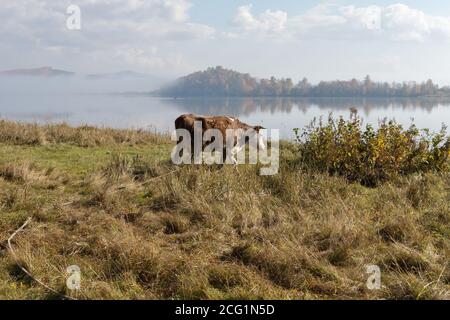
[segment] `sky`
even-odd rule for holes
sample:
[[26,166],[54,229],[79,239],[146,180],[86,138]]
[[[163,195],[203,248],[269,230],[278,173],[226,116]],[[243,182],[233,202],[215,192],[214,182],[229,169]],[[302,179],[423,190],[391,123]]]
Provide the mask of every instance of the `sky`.
[[[102,73],[130,70],[170,78],[218,65],[261,77],[290,77],[296,82],[306,76],[310,81],[361,78],[368,74],[378,81],[423,81],[430,78],[442,85],[450,85],[450,1],[424,0],[373,1],[337,0],[325,1],[261,0],[83,0],[0,0],[0,70],[49,66],[83,74]],[[80,31],[67,27],[67,20],[75,17],[66,11],[71,4],[80,7]]]

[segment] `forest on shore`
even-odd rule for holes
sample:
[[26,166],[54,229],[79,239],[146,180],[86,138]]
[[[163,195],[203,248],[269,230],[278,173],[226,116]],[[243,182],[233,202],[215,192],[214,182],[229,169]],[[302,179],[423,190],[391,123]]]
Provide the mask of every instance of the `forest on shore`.
[[274,97],[405,97],[450,96],[450,87],[440,87],[430,79],[425,82],[420,83],[413,81],[400,83],[376,82],[372,80],[370,76],[366,76],[362,81],[355,79],[348,80],[322,81],[317,84],[312,84],[306,77],[295,84],[291,78],[278,79],[274,77],[267,79],[258,79],[247,73],[241,73],[218,66],[204,71],[196,72],[180,78],[174,82],[162,88],[155,93],[162,96],[178,97],[195,96],[231,96],[242,97],[251,96]]

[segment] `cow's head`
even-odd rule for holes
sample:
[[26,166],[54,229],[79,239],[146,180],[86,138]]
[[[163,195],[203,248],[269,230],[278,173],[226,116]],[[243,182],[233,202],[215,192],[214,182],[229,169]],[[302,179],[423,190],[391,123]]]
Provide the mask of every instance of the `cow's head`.
[[258,133],[260,132],[258,131],[265,129],[264,127],[257,125],[259,126],[254,126],[253,129]]

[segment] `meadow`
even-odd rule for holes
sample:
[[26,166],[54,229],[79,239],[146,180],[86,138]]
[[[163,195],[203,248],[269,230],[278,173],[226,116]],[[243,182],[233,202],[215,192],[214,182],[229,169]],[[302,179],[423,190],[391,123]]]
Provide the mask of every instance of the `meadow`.
[[[356,114],[348,121],[338,120],[315,125],[298,134],[298,141],[281,143],[280,173],[273,176],[259,176],[259,167],[250,165],[215,167],[205,166],[176,166],[169,160],[173,144],[167,135],[139,130],[120,130],[84,126],[76,128],[63,124],[46,125],[28,124],[0,120],[0,299],[212,299],[450,299],[450,196],[449,143],[446,134],[428,135],[390,123],[378,130],[361,127]],[[81,290],[73,291],[66,288],[67,266],[78,265],[81,271]],[[381,270],[381,289],[372,291],[367,286],[366,265],[378,265]],[[31,222],[11,241],[18,259],[11,254],[6,240],[31,217]],[[49,286],[55,293],[36,283],[35,278]],[[29,271],[32,277],[23,272],[22,267]]]

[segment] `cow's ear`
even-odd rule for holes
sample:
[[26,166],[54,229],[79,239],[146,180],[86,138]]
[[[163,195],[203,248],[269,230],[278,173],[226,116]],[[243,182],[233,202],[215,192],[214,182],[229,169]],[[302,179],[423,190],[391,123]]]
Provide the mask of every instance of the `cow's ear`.
[[254,129],[256,131],[259,133],[260,130],[265,129],[264,127],[257,125],[259,126],[255,126]]

